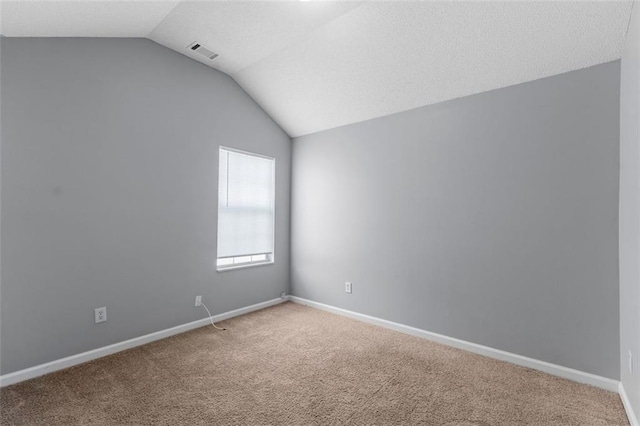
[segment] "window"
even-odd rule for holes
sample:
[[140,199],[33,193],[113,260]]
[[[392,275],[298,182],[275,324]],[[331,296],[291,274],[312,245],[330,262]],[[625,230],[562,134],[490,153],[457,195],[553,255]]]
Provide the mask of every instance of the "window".
[[218,225],[217,260],[217,269],[221,270],[253,265],[274,263],[274,233],[275,159],[263,156],[221,147],[219,151]]

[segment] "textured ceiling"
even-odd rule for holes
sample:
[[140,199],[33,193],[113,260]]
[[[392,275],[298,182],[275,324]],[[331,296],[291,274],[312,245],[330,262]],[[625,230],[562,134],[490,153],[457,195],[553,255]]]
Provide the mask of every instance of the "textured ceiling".
[[[304,2],[122,1],[3,1],[1,5],[2,35],[11,36],[146,37],[231,75],[291,136],[298,136],[480,92],[507,86],[619,59],[631,9],[631,1],[611,2],[479,2],[341,2],[319,1]],[[186,48],[194,40],[221,55],[211,62]]]
[[2,26],[2,34],[12,37],[145,37],[168,15],[178,2],[162,1],[93,1],[89,0],[75,1],[53,1],[1,1],[0,7]]
[[152,40],[178,51],[185,52],[185,47],[194,41],[198,41],[221,56],[212,62],[194,52],[188,52],[189,56],[231,75],[308,36],[315,30],[359,5],[357,3],[341,2],[310,2],[290,1],[283,2],[183,2],[149,35]]

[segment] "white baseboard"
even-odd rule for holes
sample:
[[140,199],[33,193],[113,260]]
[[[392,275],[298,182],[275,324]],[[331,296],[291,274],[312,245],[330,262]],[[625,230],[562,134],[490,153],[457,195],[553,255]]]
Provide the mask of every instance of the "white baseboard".
[[631,426],[640,426],[640,422],[636,416],[629,400],[622,382],[620,382],[619,387],[619,394],[621,398],[624,407]]
[[[210,320],[207,316],[206,318],[131,339],[92,350],[53,361],[0,376],[0,387],[3,387],[40,376],[86,362],[158,340],[210,324]],[[213,316],[214,322],[218,322],[281,303],[287,300],[287,298],[277,298],[224,313],[218,314]]]
[[619,389],[619,381],[542,361],[493,348],[469,342],[386,320],[312,301],[294,296],[288,296],[289,300],[295,303],[305,305],[387,328],[393,330],[457,348],[514,364],[530,368],[581,383],[590,385],[617,393]]
[[[213,321],[217,322],[276,305],[288,300],[297,303],[355,319],[407,334],[415,336],[514,364],[534,369],[560,377],[619,393],[631,426],[640,426],[624,388],[621,382],[592,374],[473,343],[367,315],[293,296],[274,299],[213,316]],[[93,360],[204,326],[209,323],[209,317],[199,320],[92,350],[0,376],[0,388]]]

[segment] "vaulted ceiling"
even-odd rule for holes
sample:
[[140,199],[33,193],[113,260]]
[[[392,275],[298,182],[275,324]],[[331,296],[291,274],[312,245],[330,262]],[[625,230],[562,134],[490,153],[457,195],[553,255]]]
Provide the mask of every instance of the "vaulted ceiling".
[[[619,59],[632,6],[630,1],[519,2],[511,1],[413,1],[409,2],[261,1],[246,2],[226,1],[1,1],[1,34],[11,37],[145,37],[232,76],[290,136],[298,136],[464,96],[520,83]],[[187,48],[195,41],[220,55],[212,60]]]

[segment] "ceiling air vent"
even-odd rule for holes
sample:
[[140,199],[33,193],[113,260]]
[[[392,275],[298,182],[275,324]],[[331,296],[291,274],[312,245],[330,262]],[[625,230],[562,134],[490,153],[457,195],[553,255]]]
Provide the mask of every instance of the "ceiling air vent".
[[194,51],[201,55],[205,56],[209,59],[212,60],[219,56],[219,55],[204,47],[199,43],[198,42],[194,42],[188,46],[189,49]]

